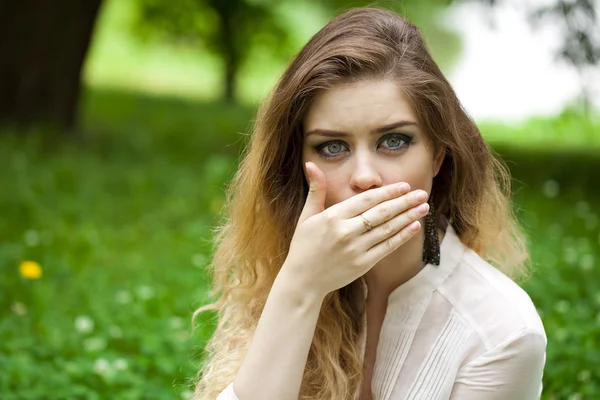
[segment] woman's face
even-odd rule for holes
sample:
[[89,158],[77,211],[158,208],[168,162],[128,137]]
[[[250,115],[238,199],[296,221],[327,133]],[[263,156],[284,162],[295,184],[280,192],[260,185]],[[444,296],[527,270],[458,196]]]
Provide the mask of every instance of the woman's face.
[[433,146],[417,123],[416,114],[403,92],[392,80],[363,80],[356,82],[335,86],[317,96],[310,106],[303,121],[303,167],[308,160],[314,163],[325,173],[327,183],[326,208],[367,190],[398,182],[408,182],[413,189],[422,189],[430,193],[433,178],[438,172],[443,160],[443,150],[435,157]]

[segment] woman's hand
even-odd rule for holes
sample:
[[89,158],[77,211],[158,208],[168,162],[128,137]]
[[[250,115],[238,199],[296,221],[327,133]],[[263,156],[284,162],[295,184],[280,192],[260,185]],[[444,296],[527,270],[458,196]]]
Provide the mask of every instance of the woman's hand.
[[[313,163],[307,163],[306,168],[310,183],[310,189],[293,237],[288,255],[280,272],[285,274],[293,282],[323,297],[328,293],[347,285],[366,273],[380,260],[409,240],[420,228],[419,219],[426,215],[429,209],[427,192],[420,190],[410,191],[410,186],[406,183],[397,183],[366,191],[325,209],[326,179],[322,171]],[[361,214],[371,223],[372,229],[368,231]]]

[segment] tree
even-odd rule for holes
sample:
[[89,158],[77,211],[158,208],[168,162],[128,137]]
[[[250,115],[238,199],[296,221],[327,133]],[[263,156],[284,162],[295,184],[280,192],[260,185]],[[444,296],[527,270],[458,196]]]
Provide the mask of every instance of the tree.
[[[153,36],[171,42],[194,46],[200,51],[207,51],[217,55],[222,61],[224,66],[223,83],[225,100],[231,102],[236,101],[236,83],[239,71],[243,64],[248,61],[257,45],[267,48],[275,58],[286,59],[290,57],[297,46],[292,43],[292,29],[278,12],[280,6],[285,4],[286,0],[182,0],[171,3],[161,0],[138,0],[140,7],[137,23],[137,33],[143,36]],[[411,18],[425,30],[434,45],[434,51],[445,63],[458,54],[459,39],[455,34],[435,23],[431,14],[449,5],[450,0],[403,0],[381,5],[403,12],[409,11]],[[305,3],[332,16],[338,12],[353,6],[362,6],[374,3],[364,0],[304,0]],[[287,4],[298,4],[300,0],[287,1]]]
[[57,0],[50,2],[43,0],[0,0],[0,123],[7,124],[26,125],[36,121],[49,122],[68,132],[74,126],[80,89],[80,75],[92,34],[95,21],[102,0]]
[[[75,124],[79,97],[81,69],[90,43],[95,22],[102,0],[57,0],[50,2],[39,0],[0,0],[0,123],[23,125],[41,122],[49,122],[66,131],[71,131]],[[139,7],[138,31],[192,44],[200,51],[212,52],[220,57],[224,66],[223,83],[225,100],[236,101],[236,80],[241,67],[257,44],[261,44],[275,54],[288,58],[295,49],[291,44],[292,30],[278,14],[278,7],[284,3],[294,5],[301,1],[326,9],[328,14],[333,15],[349,7],[378,3],[361,0],[198,0],[137,0]],[[549,22],[562,24],[565,33],[558,57],[571,63],[580,73],[585,89],[584,72],[600,64],[600,32],[597,28],[597,4],[592,0],[555,0],[552,4],[530,10],[529,15],[533,25]],[[441,65],[448,64],[456,54],[457,40],[448,30],[438,25],[432,15],[439,10],[451,4],[453,0],[389,0],[378,4],[400,11],[421,27],[432,47],[432,54]],[[509,0],[472,0],[495,6]]]
[[242,63],[246,60],[254,44],[258,41],[268,42],[274,52],[285,53],[289,47],[290,31],[277,16],[275,10],[276,0],[251,1],[247,0],[184,0],[173,2],[162,0],[139,0],[140,10],[138,21],[138,32],[145,35],[158,35],[169,41],[181,42],[198,47],[200,51],[210,51],[215,53],[222,59],[224,67],[223,82],[225,101],[234,102],[236,98],[236,79]]

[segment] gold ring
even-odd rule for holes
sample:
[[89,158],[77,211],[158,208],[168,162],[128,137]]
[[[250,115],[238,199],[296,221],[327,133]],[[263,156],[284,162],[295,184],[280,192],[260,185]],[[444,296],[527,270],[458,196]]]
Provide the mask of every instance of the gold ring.
[[372,225],[370,221],[362,214],[361,215],[362,219],[367,232],[371,230],[372,229]]

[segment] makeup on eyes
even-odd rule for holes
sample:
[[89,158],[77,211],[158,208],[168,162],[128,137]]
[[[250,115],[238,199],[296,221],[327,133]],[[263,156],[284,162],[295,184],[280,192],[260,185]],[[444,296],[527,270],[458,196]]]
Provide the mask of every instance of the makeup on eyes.
[[[349,147],[344,140],[331,140],[312,145],[311,146],[322,158],[335,158],[349,150]],[[388,133],[381,136],[377,143],[378,146],[386,142],[393,141],[397,141],[400,143],[396,146],[384,147],[384,150],[391,152],[400,152],[409,147],[413,139],[413,135],[405,133],[391,132],[393,133]],[[330,146],[338,145],[334,149],[341,149],[338,151],[332,151]],[[323,151],[329,147],[329,152]]]

